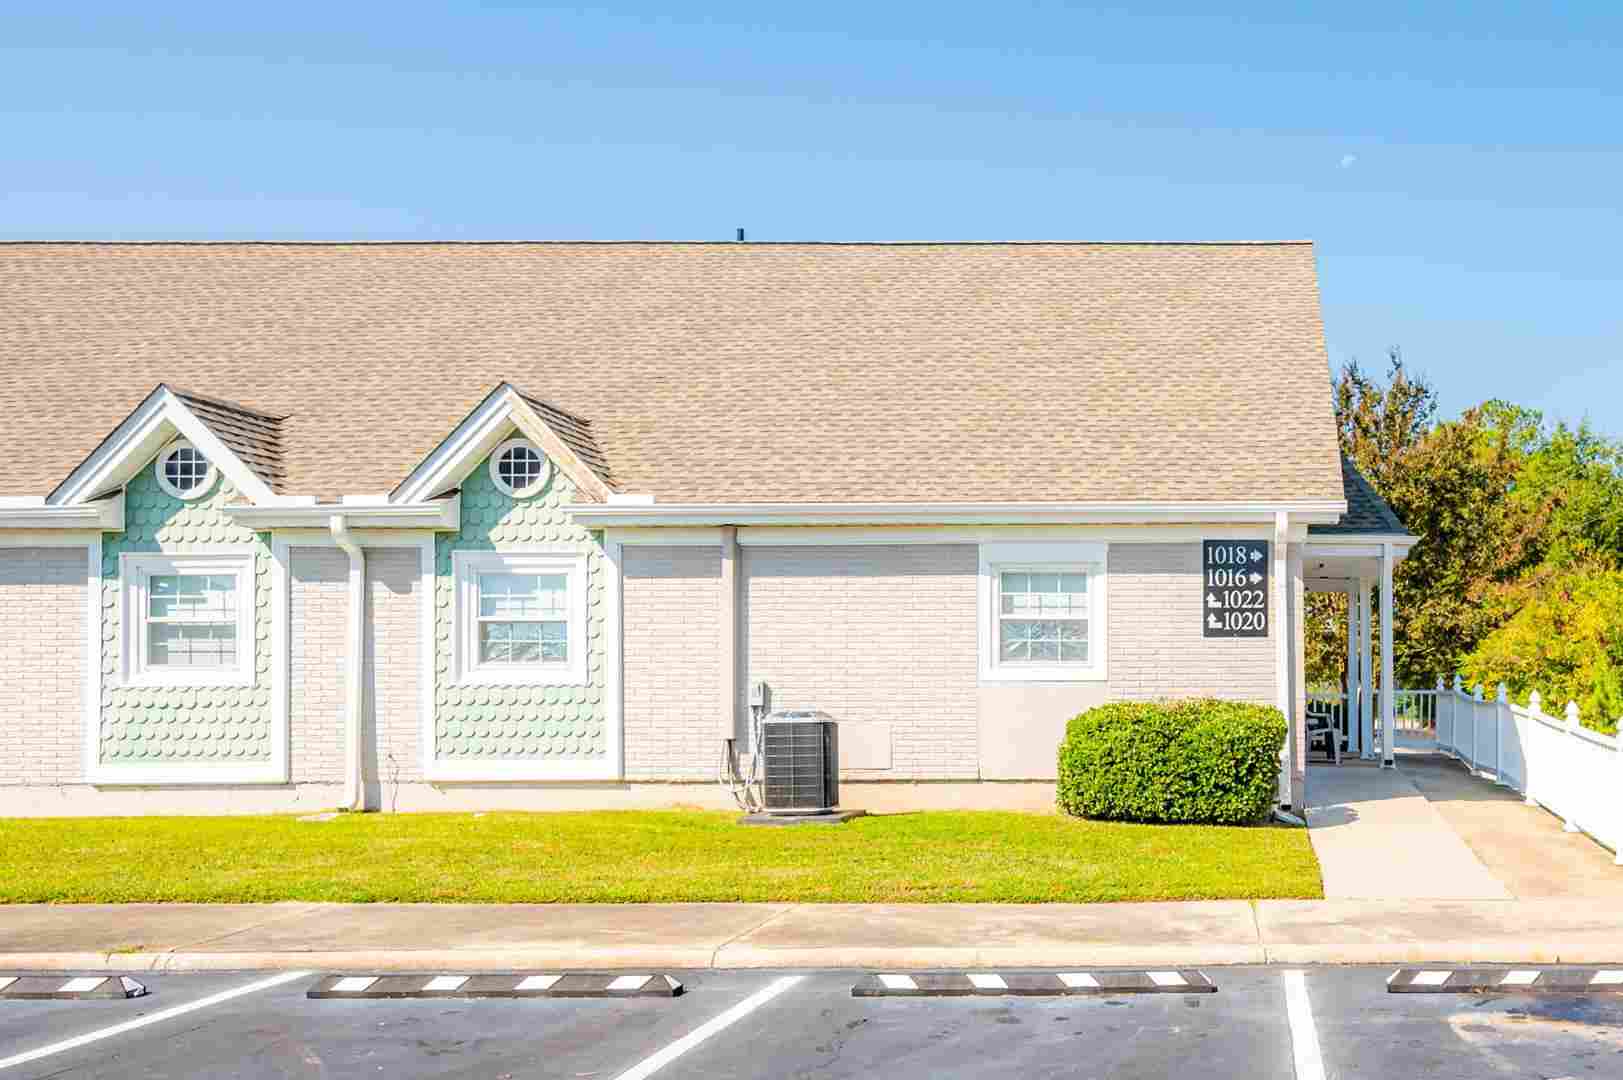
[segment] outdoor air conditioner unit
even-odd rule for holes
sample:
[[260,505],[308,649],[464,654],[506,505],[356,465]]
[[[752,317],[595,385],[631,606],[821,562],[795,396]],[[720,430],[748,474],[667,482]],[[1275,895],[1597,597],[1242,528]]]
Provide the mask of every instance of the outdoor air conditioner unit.
[[807,815],[833,812],[838,806],[838,724],[826,713],[814,710],[773,712],[762,720],[759,752],[764,772],[763,808],[769,815]]

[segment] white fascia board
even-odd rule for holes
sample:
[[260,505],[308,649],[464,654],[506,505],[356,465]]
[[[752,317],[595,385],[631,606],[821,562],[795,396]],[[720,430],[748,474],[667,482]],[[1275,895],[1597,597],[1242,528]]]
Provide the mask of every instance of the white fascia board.
[[1304,555],[1311,558],[1340,558],[1381,559],[1385,543],[1392,545],[1396,559],[1401,561],[1419,541],[1418,537],[1410,535],[1378,534],[1340,534],[1316,538],[1310,533],[1304,547]]
[[258,504],[278,498],[265,483],[166,387],[160,386],[46,499],[48,505],[63,506],[84,503],[110,488],[121,487],[141,468],[145,467],[164,445],[178,435],[190,441],[245,497]]
[[[862,526],[841,525],[813,526],[740,526],[736,532],[740,546],[821,546],[979,544],[1007,542],[1046,542],[1173,543],[1212,539],[1266,539],[1274,536],[1271,523],[1200,523],[992,525]],[[608,530],[608,535],[627,538],[626,542],[657,544],[661,534],[708,533],[715,537],[720,530],[677,527]],[[1306,526],[1291,526],[1292,543],[1306,538]]]
[[1225,523],[1271,523],[1279,511],[1288,513],[1293,524],[1334,523],[1347,511],[1344,500],[1285,503],[866,503],[837,504],[755,503],[727,504],[672,504],[637,507],[603,504],[575,504],[565,507],[580,524],[592,527],[632,527],[724,525],[757,525],[1102,524]]
[[446,498],[410,504],[379,502],[329,504],[291,503],[260,506],[240,505],[223,507],[223,511],[239,524],[256,530],[302,528],[325,529],[333,514],[340,513],[357,528],[454,530],[460,527],[460,494]]
[[99,531],[121,532],[125,524],[125,503],[123,491],[107,497],[73,505],[47,505],[42,498],[31,504],[8,500],[10,505],[0,504],[0,530],[28,530],[93,529]]
[[1381,534],[1377,533],[1363,534],[1342,533],[1328,534],[1310,532],[1307,542],[1316,549],[1353,547],[1374,552],[1378,556],[1383,544],[1390,543],[1396,547],[1407,548],[1412,547],[1419,542],[1420,537],[1410,534]]
[[391,501],[402,504],[421,503],[446,488],[456,485],[514,429],[513,403],[516,393],[509,384],[503,383],[488,395],[484,401],[458,425],[444,441],[422,461],[392,493]]

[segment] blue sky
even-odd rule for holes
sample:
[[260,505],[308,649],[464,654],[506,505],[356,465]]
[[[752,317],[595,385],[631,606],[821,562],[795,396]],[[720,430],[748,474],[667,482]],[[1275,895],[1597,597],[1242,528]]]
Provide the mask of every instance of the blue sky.
[[101,4],[86,1],[0,13],[0,237],[87,239],[727,239],[742,225],[757,239],[1315,239],[1331,357],[1381,364],[1388,344],[1437,382],[1448,411],[1496,395],[1623,435],[1623,5],[1612,3],[1236,4],[1224,15],[1197,4],[940,3],[635,5],[565,8],[526,4]]

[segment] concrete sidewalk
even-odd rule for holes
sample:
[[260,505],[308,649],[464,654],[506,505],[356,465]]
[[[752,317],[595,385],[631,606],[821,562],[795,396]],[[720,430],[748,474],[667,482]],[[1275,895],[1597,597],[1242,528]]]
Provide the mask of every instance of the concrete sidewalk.
[[81,905],[0,907],[0,970],[69,970],[182,971],[238,969],[405,970],[455,971],[644,968],[892,968],[1418,962],[1623,963],[1623,913],[1586,900],[1442,901],[1357,900],[1051,905],[353,905],[292,903],[264,905]]
[[1382,769],[1372,765],[1351,763],[1340,766],[1310,766],[1307,787],[1310,837],[1321,868],[1326,899],[1508,900],[1512,895],[1408,776],[1409,762],[1398,769]]

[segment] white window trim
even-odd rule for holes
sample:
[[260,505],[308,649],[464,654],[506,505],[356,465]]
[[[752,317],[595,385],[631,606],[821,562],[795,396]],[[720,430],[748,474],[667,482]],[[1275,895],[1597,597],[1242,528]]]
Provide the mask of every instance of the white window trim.
[[[1108,642],[1107,637],[1108,543],[1092,541],[1070,542],[988,543],[980,545],[977,608],[979,675],[981,683],[1080,682],[1104,681],[1107,677]],[[1089,661],[1084,664],[1019,665],[999,663],[1000,574],[1004,571],[1086,572],[1089,576]]]
[[[213,459],[187,439],[177,439],[164,447],[157,455],[152,464],[155,477],[161,489],[175,498],[190,502],[202,497],[212,490],[217,480],[219,470]],[[180,449],[191,449],[204,457],[208,464],[208,469],[202,481],[192,489],[184,490],[175,487],[166,476],[165,465],[170,456]]]
[[[455,606],[454,617],[455,681],[460,685],[542,686],[549,685],[579,686],[588,684],[587,589],[587,555],[583,553],[488,551],[458,551],[453,554]],[[478,574],[485,572],[566,574],[568,592],[567,611],[568,659],[564,664],[505,665],[479,665],[478,660]]]
[[[554,466],[549,456],[527,438],[515,437],[504,440],[490,453],[488,467],[491,479],[499,491],[516,498],[525,498],[533,496],[543,490],[551,479]],[[516,447],[526,448],[537,454],[542,464],[542,471],[534,482],[519,490],[512,487],[500,476],[499,463],[504,453]]]
[[[256,634],[255,555],[250,550],[230,553],[122,553],[120,557],[120,619],[121,685],[125,687],[250,687],[254,685],[257,643]],[[148,582],[152,576],[167,574],[201,574],[220,575],[229,573],[237,576],[236,605],[237,660],[229,669],[155,668],[147,666],[147,606]]]

